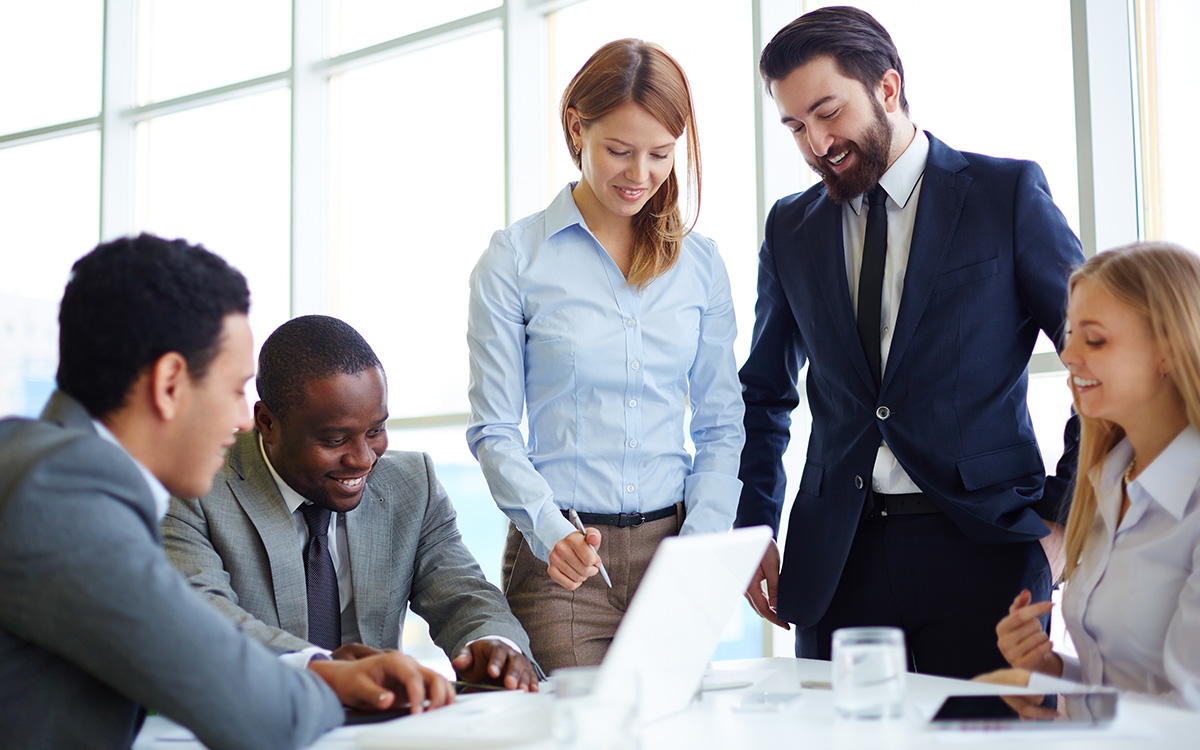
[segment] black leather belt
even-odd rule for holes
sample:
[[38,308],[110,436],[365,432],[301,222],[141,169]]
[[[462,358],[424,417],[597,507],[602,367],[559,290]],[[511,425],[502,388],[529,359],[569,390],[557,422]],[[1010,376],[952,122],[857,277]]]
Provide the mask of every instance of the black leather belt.
[[[661,509],[644,513],[631,513],[605,514],[577,512],[582,524],[597,526],[636,527],[644,523],[671,517],[676,515],[676,506],[672,505]],[[568,510],[561,511],[565,518],[568,514]]]
[[941,509],[921,493],[899,494],[885,494],[872,492],[868,493],[867,501],[871,506],[866,518],[879,518],[898,515],[911,515],[941,513]]

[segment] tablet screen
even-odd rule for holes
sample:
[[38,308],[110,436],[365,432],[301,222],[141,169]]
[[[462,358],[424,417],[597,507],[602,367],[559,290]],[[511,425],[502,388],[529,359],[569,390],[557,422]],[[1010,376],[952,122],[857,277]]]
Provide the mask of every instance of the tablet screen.
[[[948,697],[931,720],[934,726],[950,728],[1040,728],[1102,726],[1111,722],[1116,715],[1117,694],[1114,690],[1055,695],[964,695]],[[1025,719],[1018,713],[1017,706],[1027,707]]]

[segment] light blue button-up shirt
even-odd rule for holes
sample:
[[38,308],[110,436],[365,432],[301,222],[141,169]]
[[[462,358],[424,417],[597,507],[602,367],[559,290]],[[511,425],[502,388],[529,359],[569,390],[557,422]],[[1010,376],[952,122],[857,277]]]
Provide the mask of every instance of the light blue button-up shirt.
[[[737,476],[744,438],[743,407],[732,346],[736,331],[728,274],[713,242],[694,233],[686,236],[677,265],[639,292],[627,284],[618,266],[590,232],[572,198],[573,183],[562,190],[547,209],[496,233],[472,274],[468,328],[471,416],[466,436],[498,505],[524,535],[535,555],[545,561],[554,545],[575,529],[559,510],[571,507],[591,513],[648,512],[682,501],[686,507],[685,533],[726,530],[733,521],[742,485]],[[685,429],[690,429],[695,457],[685,448]],[[521,424],[527,406],[528,441],[522,437]]]

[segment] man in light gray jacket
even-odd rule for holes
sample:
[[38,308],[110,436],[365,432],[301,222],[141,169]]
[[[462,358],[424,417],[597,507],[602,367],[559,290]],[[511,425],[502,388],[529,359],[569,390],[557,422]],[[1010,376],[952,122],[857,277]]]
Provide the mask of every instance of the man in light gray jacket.
[[[198,499],[173,499],[163,523],[166,554],[191,584],[249,635],[274,648],[297,650],[316,645],[350,658],[364,651],[354,643],[377,649],[398,649],[407,604],[429,623],[431,637],[447,653],[462,680],[536,691],[538,676],[528,657],[529,639],[497,588],[488,582],[460,536],[454,509],[426,454],[388,450],[386,377],[376,354],[355,328],[336,318],[312,314],[285,322],[262,344],[257,380],[260,400],[254,407],[255,431],[239,434],[209,494]],[[310,555],[328,555],[329,585],[315,586],[320,563]],[[309,515],[318,515],[316,534],[309,528]],[[327,549],[313,552],[314,543],[324,543]]]
[[418,711],[426,698],[433,707],[452,700],[448,683],[395,652],[356,661],[315,660],[292,665],[244,635],[191,590],[162,553],[159,521],[171,494],[194,495],[206,493],[237,428],[250,429],[242,388],[253,372],[253,352],[247,316],[249,297],[242,275],[202,248],[145,235],[101,245],[75,264],[61,305],[58,386],[40,420],[11,419],[0,422],[0,737],[7,747],[129,748],[149,707],[181,723],[212,748],[290,748],[304,746],[343,721],[342,703],[361,709],[386,709],[410,698]]

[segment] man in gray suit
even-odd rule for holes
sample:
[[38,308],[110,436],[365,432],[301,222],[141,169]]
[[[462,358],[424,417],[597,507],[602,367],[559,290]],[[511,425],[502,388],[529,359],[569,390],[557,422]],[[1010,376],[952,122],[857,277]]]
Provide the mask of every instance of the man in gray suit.
[[[364,651],[358,642],[374,649],[398,649],[407,603],[428,622],[434,640],[450,657],[461,679],[536,691],[538,676],[528,657],[528,638],[498,590],[488,582],[460,537],[453,508],[426,454],[388,451],[386,374],[373,350],[354,328],[335,318],[310,314],[285,323],[266,340],[260,354],[257,384],[261,400],[253,407],[256,431],[240,434],[211,492],[196,500],[173,499],[163,525],[167,555],[196,589],[247,633],[266,644],[287,649],[322,647],[349,659]],[[324,591],[314,589],[314,576],[311,544],[327,544],[330,586]]]
[[8,419],[0,423],[0,741],[13,748],[73,747],[129,748],[148,707],[182,723],[211,748],[290,748],[307,745],[344,719],[342,704],[382,710],[409,696],[419,711],[425,697],[435,706],[454,699],[446,681],[395,652],[353,662],[314,660],[276,655],[242,634],[189,588],[162,553],[159,520],[171,493],[191,495],[206,493],[236,428],[249,428],[243,388],[253,371],[248,292],[243,276],[203,248],[144,235],[102,244],[75,264],[61,304],[58,386],[40,420]]

